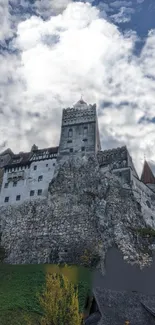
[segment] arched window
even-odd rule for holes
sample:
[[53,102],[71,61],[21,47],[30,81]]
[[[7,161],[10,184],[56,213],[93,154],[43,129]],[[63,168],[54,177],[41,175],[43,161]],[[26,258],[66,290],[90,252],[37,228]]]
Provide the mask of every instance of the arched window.
[[68,132],[68,136],[69,138],[72,137],[73,133],[72,129],[70,128]]

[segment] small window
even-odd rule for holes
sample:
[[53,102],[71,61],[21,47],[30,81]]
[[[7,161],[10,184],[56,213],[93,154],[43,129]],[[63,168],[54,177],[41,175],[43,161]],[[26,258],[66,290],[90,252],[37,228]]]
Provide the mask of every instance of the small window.
[[35,191],[33,190],[30,191],[30,196],[34,196]]
[[55,166],[55,163],[53,163],[53,166]]
[[37,165],[35,165],[34,168],[34,170],[37,170]]
[[70,152],[73,152],[73,148],[70,148]]
[[39,189],[38,191],[38,195],[39,197],[42,193],[42,189]]
[[43,180],[43,176],[41,174],[38,178],[38,182]]
[[81,151],[85,151],[85,147],[83,147],[82,146]]
[[88,142],[87,141],[86,137],[85,139],[83,139],[84,142]]
[[13,182],[13,187],[16,187],[17,185],[17,181]]
[[71,136],[72,138],[73,133],[72,129],[69,129],[68,134],[69,139]]
[[67,143],[72,143],[72,140],[68,140]]
[[21,197],[22,196],[18,195],[16,197],[16,201],[19,201]]
[[46,167],[48,167],[48,164],[46,164]]
[[9,197],[5,197],[4,203],[5,202],[9,202]]
[[87,135],[88,133],[88,128],[89,127],[85,126],[83,132],[84,135]]
[[10,184],[6,183],[5,182],[4,188],[8,188],[8,185]]

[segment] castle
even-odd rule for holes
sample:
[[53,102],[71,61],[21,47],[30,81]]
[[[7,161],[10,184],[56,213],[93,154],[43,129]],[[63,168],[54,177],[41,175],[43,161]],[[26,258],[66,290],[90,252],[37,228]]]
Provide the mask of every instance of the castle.
[[96,105],[88,105],[82,98],[71,108],[63,109],[60,142],[59,147],[39,149],[36,145],[33,145],[30,152],[21,152],[18,154],[14,154],[9,148],[0,154],[0,206],[5,206],[15,204],[20,204],[27,200],[33,200],[39,197],[43,198],[47,197],[49,184],[53,178],[56,166],[63,163],[69,157],[82,157],[85,155],[95,155],[97,158],[101,169],[106,169],[111,171],[121,179],[122,184],[126,183],[131,186],[137,199],[141,200],[142,193],[149,197],[155,192],[155,178],[147,162],[145,160],[141,180],[139,178],[129,153],[126,146],[109,150],[102,151],[101,148],[96,107]]
[[[91,252],[92,262],[94,258],[99,257],[97,262],[103,276],[107,270],[106,278],[102,280],[102,288],[100,278],[96,278],[96,286],[95,297],[102,315],[101,324],[124,324],[125,320],[129,320],[131,325],[153,325],[155,320],[151,318],[154,314],[155,289],[153,285],[155,262],[153,268],[145,268],[145,273],[140,270],[152,263],[152,254],[155,250],[155,239],[152,235],[155,231],[155,178],[146,160],[140,180],[126,146],[105,151],[101,150],[97,116],[96,105],[88,105],[81,99],[71,108],[63,109],[60,142],[59,147],[40,149],[33,145],[30,152],[15,154],[9,149],[0,154],[0,246],[4,248],[6,254],[4,262],[12,264],[62,263],[81,264],[81,258],[84,254],[85,249]],[[142,236],[142,230],[149,230],[148,236]],[[146,279],[151,281],[145,286]],[[112,253],[108,252],[112,247]],[[153,315],[148,315],[148,311]],[[141,269],[137,268],[137,264]]]

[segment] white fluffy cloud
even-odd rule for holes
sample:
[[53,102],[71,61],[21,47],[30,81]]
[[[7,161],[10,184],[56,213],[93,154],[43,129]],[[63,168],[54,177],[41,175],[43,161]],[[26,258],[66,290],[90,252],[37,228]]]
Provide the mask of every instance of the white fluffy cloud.
[[49,15],[57,14],[61,13],[67,6],[68,4],[72,2],[72,0],[41,0],[36,0],[34,4],[34,7],[37,13],[45,18],[51,16]]
[[[40,147],[58,145],[60,133],[61,113],[63,107],[71,106],[79,99],[81,92],[88,103],[98,103],[99,123],[103,149],[112,147],[114,142],[118,145],[127,145],[132,155],[137,168],[141,171],[144,152],[151,158],[155,160],[154,150],[155,130],[155,124],[146,122],[144,118],[150,119],[154,118],[155,98],[154,75],[155,31],[150,32],[145,46],[139,59],[133,55],[133,49],[135,45],[136,34],[130,33],[125,35],[121,34],[115,25],[100,17],[99,11],[89,3],[74,2],[68,4],[65,10],[45,21],[38,17],[32,17],[18,24],[17,35],[13,45],[21,51],[18,55],[1,57],[0,65],[2,69],[1,80],[1,106],[4,112],[1,116],[1,142],[8,141],[8,145],[16,152],[23,150],[29,150],[32,144],[36,143]],[[61,0],[56,3],[61,6]],[[143,118],[143,124],[138,121]]]

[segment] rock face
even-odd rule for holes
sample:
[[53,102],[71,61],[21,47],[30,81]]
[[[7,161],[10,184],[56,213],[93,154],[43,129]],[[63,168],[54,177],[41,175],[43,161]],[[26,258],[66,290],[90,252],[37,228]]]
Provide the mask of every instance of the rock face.
[[63,164],[58,166],[55,176],[50,185],[48,198],[31,202],[28,201],[20,205],[0,208],[1,241],[1,245],[5,248],[7,256],[5,262],[14,264],[35,263],[56,263],[60,262],[73,263],[81,263],[85,250],[91,252],[92,256],[100,256],[100,262],[98,265],[104,275],[104,262],[106,253],[109,247],[116,246],[122,251],[125,259],[131,263],[137,263],[141,268],[151,262],[151,251],[147,250],[148,243],[135,234],[134,228],[146,227],[146,223],[142,214],[140,204],[137,203],[131,188],[125,184],[122,186],[118,178],[111,173],[100,169],[97,159],[93,156],[88,158],[85,156],[81,159],[70,159]]

